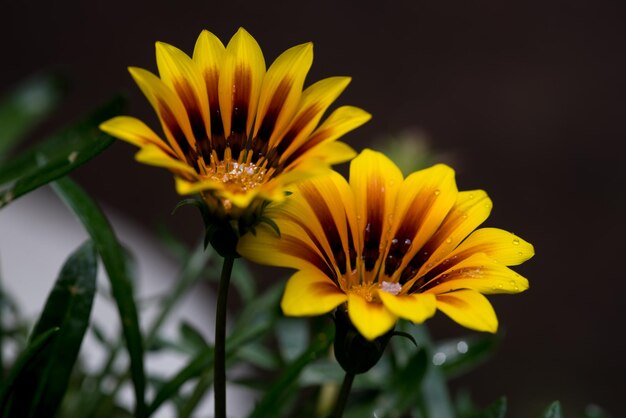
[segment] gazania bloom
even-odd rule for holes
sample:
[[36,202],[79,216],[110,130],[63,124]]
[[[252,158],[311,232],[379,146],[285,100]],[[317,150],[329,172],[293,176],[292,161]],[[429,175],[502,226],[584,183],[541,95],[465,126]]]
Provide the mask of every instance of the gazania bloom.
[[281,237],[264,225],[257,229],[256,236],[248,234],[239,242],[238,253],[259,263],[293,268],[298,270],[288,281],[281,304],[285,315],[302,316],[325,314],[337,308],[346,309],[351,322],[365,338],[372,340],[391,330],[400,317],[420,324],[438,309],[463,326],[480,331],[496,332],[498,324],[494,310],[483,294],[518,293],[528,288],[528,281],[507,267],[519,264],[533,256],[533,245],[506,231],[493,228],[476,229],[489,215],[492,205],[484,190],[457,191],[453,170],[443,164],[412,173],[404,180],[400,171],[388,158],[377,152],[366,150],[351,162],[349,183],[336,173],[303,182],[293,188],[293,194],[281,205],[269,206],[266,213],[274,219],[280,229]]
[[253,202],[283,200],[285,186],[324,171],[331,164],[346,161],[356,155],[351,148],[335,139],[368,121],[370,114],[350,106],[339,107],[323,122],[319,124],[324,113],[350,82],[349,77],[333,77],[322,80],[303,90],[304,81],[313,59],[312,43],[295,46],[282,53],[267,70],[263,54],[257,42],[243,29],[239,29],[226,46],[212,33],[204,30],[198,37],[192,57],[173,46],[160,42],[156,42],[156,56],[159,76],[140,68],[130,67],[129,71],[159,117],[165,140],[138,119],[126,116],[116,117],[102,124],[101,130],[139,147],[136,159],[143,163],[167,168],[175,175],[177,191],[181,194],[200,193],[213,211],[226,217],[237,218],[244,208],[251,207]]

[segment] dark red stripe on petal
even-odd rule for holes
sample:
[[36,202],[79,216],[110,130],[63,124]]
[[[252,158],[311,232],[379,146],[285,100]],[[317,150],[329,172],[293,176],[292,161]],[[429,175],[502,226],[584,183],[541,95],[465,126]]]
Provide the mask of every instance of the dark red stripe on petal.
[[[385,264],[385,274],[391,276],[400,266],[404,258],[411,248],[412,242],[423,225],[425,217],[427,216],[435,202],[437,197],[437,193],[430,193],[426,192],[417,194],[415,199],[409,207],[391,243],[391,246]],[[421,248],[407,265],[400,277],[400,283],[403,284],[408,280],[414,276],[417,271],[429,256],[429,252]],[[424,195],[430,196],[425,203]]]
[[310,263],[316,267],[339,286],[335,271],[320,256],[316,251],[297,238],[289,235],[284,235],[277,243],[277,250],[306,261]]
[[196,146],[206,164],[209,164],[210,160],[211,150],[212,150],[209,138],[208,139],[206,128],[199,104],[192,88],[186,80],[178,80],[174,83],[174,87],[179,97],[180,97],[187,112],[192,132],[196,141]]
[[209,104],[211,137],[211,141],[219,156],[222,156],[226,145],[226,143],[223,124],[219,102],[219,92],[218,88],[219,82],[219,73],[215,71],[210,71],[206,70],[203,74],[206,86]]
[[[268,155],[268,159],[272,166],[277,166],[281,157],[296,138],[310,122],[321,110],[319,105],[313,105],[300,113],[287,132],[270,152]],[[279,170],[284,166],[282,165],[279,168]]]
[[347,216],[346,214],[346,223],[347,227],[348,243],[349,259],[350,267],[352,270],[356,269],[356,261],[357,253],[355,243]]
[[158,99],[158,106],[160,117],[169,130],[171,134],[185,156],[188,163],[198,171],[198,165],[196,157],[196,152],[191,147],[189,142],[177,121],[173,113],[167,104],[167,103],[160,99]]
[[292,80],[285,78],[279,84],[268,106],[267,112],[260,123],[260,126],[254,139],[252,139],[251,148],[257,158],[266,155],[269,140],[274,131],[277,119],[283,107],[292,86]]
[[332,267],[334,264],[324,249],[319,240],[308,226],[299,219],[289,214],[285,214],[287,218],[300,226],[311,240],[315,246],[315,247],[324,258],[324,263],[327,267],[328,271],[331,271],[332,273],[326,275],[332,280],[339,286],[338,282],[338,278],[335,271]]
[[[472,255],[481,251],[472,249],[472,250],[463,252],[456,254],[450,258],[446,258],[442,260],[414,283],[409,291],[410,293],[421,292],[425,290],[426,286],[433,287],[429,285],[433,280],[433,279],[452,267],[466,259]],[[429,255],[422,253],[422,260],[420,267],[425,262]],[[419,268],[418,266],[417,269],[413,275],[413,277]]]
[[[228,136],[226,143],[231,149],[232,154],[236,159],[240,152],[244,147],[248,137],[247,126],[247,121],[249,110],[252,79],[250,71],[242,67],[238,67],[235,74],[233,89],[233,104],[231,116],[231,131]],[[222,158],[224,149],[217,153]]]
[[300,157],[317,145],[319,144],[331,136],[333,129],[329,128],[322,131],[320,131],[309,137],[307,141],[300,146],[293,154],[289,156],[287,160],[285,161],[284,166],[287,167],[294,162]]
[[366,192],[367,217],[366,224],[364,231],[364,244],[362,257],[366,271],[372,271],[380,255],[380,246],[385,213],[384,179],[377,176],[372,176],[369,181]]
[[300,191],[314,211],[316,216],[320,223],[330,247],[334,259],[334,263],[338,268],[342,275],[346,274],[347,265],[347,261],[340,235],[331,212],[326,202],[320,192],[310,183],[305,183],[300,186]]

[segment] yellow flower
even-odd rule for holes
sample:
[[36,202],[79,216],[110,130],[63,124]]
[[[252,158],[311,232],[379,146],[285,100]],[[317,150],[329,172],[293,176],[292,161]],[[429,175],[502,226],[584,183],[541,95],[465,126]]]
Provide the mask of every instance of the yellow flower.
[[521,264],[535,254],[532,245],[511,233],[495,228],[476,229],[488,216],[492,207],[491,201],[483,190],[457,191],[452,168],[441,164],[415,172],[404,179],[399,169],[381,153],[365,150],[351,162],[349,183],[337,173],[305,181],[293,188],[293,193],[283,204],[267,207],[266,212],[280,228],[281,238],[270,228],[263,225],[257,229],[256,236],[249,234],[241,238],[238,248],[240,254],[258,263],[294,268],[298,270],[288,281],[281,305],[286,316],[306,316],[324,314],[344,304],[352,323],[365,338],[372,340],[388,332],[400,317],[419,324],[433,315],[438,309],[463,326],[480,331],[496,332],[498,323],[494,310],[483,294],[516,293],[528,288],[528,281],[505,266]]
[[127,116],[117,117],[103,123],[100,128],[109,134],[139,147],[136,159],[143,163],[167,168],[175,175],[177,191],[181,194],[201,194],[212,210],[230,218],[236,218],[255,202],[283,200],[285,186],[328,170],[329,165],[351,159],[356,153],[345,144],[335,140],[370,119],[370,115],[359,108],[347,106],[339,107],[318,127],[323,114],[350,82],[350,77],[332,77],[321,80],[303,90],[304,81],[313,60],[313,48],[311,43],[295,46],[282,53],[267,70],[261,49],[252,36],[241,27],[226,46],[212,33],[204,30],[198,37],[192,58],[172,45],[156,42],[156,55],[159,77],[144,69],[129,67],[130,73],[157,113],[166,139],[162,139],[140,120]]

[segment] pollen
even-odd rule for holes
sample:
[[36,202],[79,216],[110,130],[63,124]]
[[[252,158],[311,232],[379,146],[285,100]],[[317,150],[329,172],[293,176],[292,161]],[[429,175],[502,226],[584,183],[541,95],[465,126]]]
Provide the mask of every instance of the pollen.
[[266,169],[259,167],[252,162],[244,163],[239,163],[236,161],[231,160],[229,161],[220,161],[207,170],[206,178],[225,184],[230,191],[242,193],[253,189],[265,182]]
[[378,302],[379,299],[376,293],[376,286],[370,285],[359,285],[355,286],[352,286],[349,290],[350,293],[358,295],[365,299],[368,302]]

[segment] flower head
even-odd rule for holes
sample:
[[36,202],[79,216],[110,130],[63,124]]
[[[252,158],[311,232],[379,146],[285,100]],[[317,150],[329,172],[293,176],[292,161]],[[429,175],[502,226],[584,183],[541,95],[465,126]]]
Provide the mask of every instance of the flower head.
[[356,155],[351,148],[335,139],[367,121],[371,116],[360,109],[348,106],[339,107],[318,127],[323,114],[350,82],[349,77],[333,77],[321,80],[303,90],[304,81],[313,59],[312,43],[295,46],[282,53],[267,70],[262,52],[254,38],[243,29],[239,29],[226,46],[212,33],[204,30],[198,37],[192,58],[173,46],[160,42],[155,45],[159,76],[141,68],[129,67],[130,73],[155,110],[160,120],[165,141],[140,120],[124,115],[102,123],[101,130],[139,147],[136,159],[143,163],[167,168],[174,174],[179,194],[200,193],[213,211],[225,218],[237,219],[245,209],[259,202],[283,200],[285,186],[324,171],[331,164],[346,161]]
[[281,305],[285,314],[293,316],[320,315],[344,305],[351,322],[365,338],[372,340],[388,332],[400,317],[420,324],[438,309],[463,326],[480,331],[496,332],[498,323],[494,310],[483,294],[520,292],[528,288],[528,281],[507,267],[519,264],[533,256],[533,245],[510,233],[496,228],[477,228],[488,216],[492,207],[491,201],[483,190],[457,191],[452,168],[441,164],[415,172],[404,179],[399,169],[385,155],[366,149],[351,162],[349,183],[337,173],[303,182],[293,188],[293,193],[283,204],[268,207],[267,214],[274,219],[281,231],[280,239],[271,228],[260,227],[255,236],[248,234],[239,241],[238,253],[259,263],[294,268],[298,270],[288,281]]

